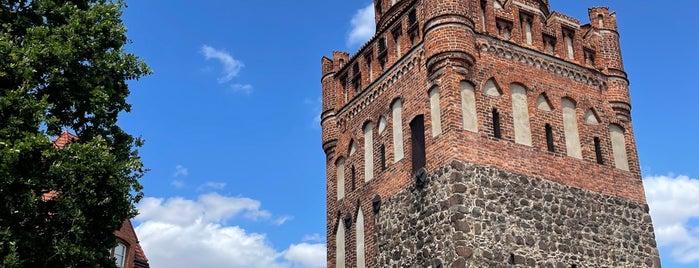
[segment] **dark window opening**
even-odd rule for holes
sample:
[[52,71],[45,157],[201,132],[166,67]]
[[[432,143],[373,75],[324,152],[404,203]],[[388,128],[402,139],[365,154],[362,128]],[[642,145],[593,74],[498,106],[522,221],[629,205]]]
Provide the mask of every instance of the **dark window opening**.
[[410,25],[411,25],[417,22],[417,16],[416,11],[417,10],[413,9],[409,12],[408,17],[408,21]]
[[510,40],[512,33],[512,22],[502,19],[497,19],[496,22],[497,32],[500,37],[506,40]]
[[360,73],[360,70],[358,62],[357,64],[356,62],[353,66],[353,75],[356,76]]
[[380,147],[381,169],[384,170],[386,169],[386,158],[385,145],[382,144]]
[[361,80],[359,74],[358,75],[356,78],[354,78],[352,82],[355,92],[359,92],[361,89]]
[[572,264],[571,267],[572,268],[577,268],[577,265],[576,264]]
[[493,108],[492,112],[493,128],[493,133],[494,137],[499,139],[502,138],[501,132],[500,119],[500,115],[497,109],[498,108]]
[[356,171],[354,166],[351,166],[351,176],[352,190],[353,192],[356,188]]
[[555,51],[556,39],[552,36],[545,34],[543,36],[544,45],[545,47],[545,51],[550,54],[554,54]]
[[381,14],[382,12],[382,1],[377,1],[376,4],[376,10],[377,14]]
[[585,63],[589,65],[594,66],[595,64],[595,53],[593,50],[585,49],[584,51]]
[[409,35],[411,44],[411,46],[416,44],[417,43],[417,39],[418,35],[416,29],[415,31],[411,31]]
[[547,144],[547,148],[549,152],[555,152],[552,128],[550,124],[546,124],[545,127],[546,140]]
[[381,52],[386,50],[386,44],[385,37],[384,39],[383,37],[379,39],[378,46],[378,51]]
[[598,164],[604,164],[604,162],[601,149],[601,143],[599,138],[598,137],[594,137],[594,144],[596,156],[596,160]]
[[409,124],[411,132],[412,156],[412,170],[413,174],[426,165],[425,144],[425,138],[424,115],[418,115]]
[[515,255],[511,253],[509,256],[509,264],[515,264]]
[[386,65],[386,58],[385,53],[383,56],[379,57],[379,59],[380,70],[384,71],[383,70],[385,69]]

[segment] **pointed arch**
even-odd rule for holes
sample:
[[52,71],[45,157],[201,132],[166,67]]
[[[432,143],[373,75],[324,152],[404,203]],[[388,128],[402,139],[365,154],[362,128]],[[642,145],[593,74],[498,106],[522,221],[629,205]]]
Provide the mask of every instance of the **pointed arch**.
[[441,123],[441,119],[440,96],[440,87],[433,87],[429,92],[430,108],[431,120],[432,132],[432,136],[435,137],[441,134],[442,130]]
[[578,129],[577,121],[576,104],[572,99],[568,98],[563,98],[562,101],[563,121],[564,125],[564,133],[566,144],[567,155],[575,158],[582,159],[582,153]]
[[365,259],[365,235],[364,216],[361,207],[358,210],[356,218],[356,249],[357,268],[366,268]]
[[392,114],[393,140],[394,158],[394,162],[397,162],[404,158],[403,134],[402,115],[402,99],[396,99],[391,106]]
[[351,139],[349,144],[348,155],[351,156],[356,152],[357,148],[357,146],[353,139]]
[[469,82],[465,81],[461,81],[460,84],[461,99],[462,105],[462,114],[463,128],[470,131],[474,132],[478,132],[478,127],[476,106],[475,91],[475,86]]
[[379,120],[378,128],[378,132],[380,136],[384,131],[387,125],[387,118],[386,120],[385,116],[381,116]]
[[486,81],[483,88],[484,94],[490,96],[494,97],[498,97],[502,95],[502,92],[497,85],[497,84],[494,78],[490,78],[490,79]]
[[336,256],[335,260],[336,268],[345,268],[345,228],[344,223],[342,219],[338,217],[338,226],[335,239]]
[[544,111],[552,111],[553,109],[551,103],[546,94],[547,93],[541,93],[537,99],[536,101],[536,105],[537,109]]
[[503,9],[503,7],[502,3],[498,0],[494,0],[493,2],[495,3],[493,4],[494,8],[499,9]]
[[599,117],[592,107],[586,112],[585,117],[585,124],[590,125],[599,125],[600,121]]
[[530,124],[530,119],[528,111],[527,96],[527,89],[523,85],[516,83],[510,84],[512,102],[514,126],[515,138],[515,142],[521,144],[531,146],[532,142]]
[[336,162],[336,179],[337,185],[336,189],[337,193],[337,200],[344,198],[345,194],[345,160],[343,157],[339,157]]
[[364,140],[364,155],[365,177],[365,182],[373,179],[373,168],[374,170],[373,163],[373,134],[374,124],[370,121],[365,124],[363,128]]
[[613,153],[614,157],[615,167],[622,170],[629,171],[629,166],[627,154],[626,149],[626,145],[624,129],[620,126],[612,123],[609,127]]

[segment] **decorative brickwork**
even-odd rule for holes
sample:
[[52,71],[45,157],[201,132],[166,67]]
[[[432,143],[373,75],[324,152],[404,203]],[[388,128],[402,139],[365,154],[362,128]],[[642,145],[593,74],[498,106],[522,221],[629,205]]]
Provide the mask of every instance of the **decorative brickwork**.
[[[657,251],[647,210],[630,113],[629,82],[623,67],[615,14],[604,7],[589,8],[590,24],[581,25],[577,19],[550,10],[548,0],[470,0],[454,1],[432,0],[375,0],[377,32],[357,53],[334,52],[332,58],[322,57],[322,145],[327,157],[327,241],[335,241],[339,226],[344,226],[344,267],[356,267],[356,227],[352,224],[360,208],[364,217],[365,262],[367,267],[469,267],[529,265],[544,267],[617,267],[657,267]],[[468,178],[467,192],[456,192],[454,182],[442,176],[447,173]],[[328,244],[328,267],[336,267],[336,244]],[[454,222],[451,217],[462,217],[472,231],[455,231],[464,224]],[[364,134],[367,124],[374,126],[371,135]],[[400,118],[396,117],[395,103],[400,103]],[[485,191],[498,199],[481,196]],[[425,182],[419,174],[430,174]],[[552,197],[547,200],[532,192]],[[350,145],[359,146],[350,154]],[[469,209],[455,212],[456,206]],[[338,199],[338,189],[345,195]],[[415,187],[424,182],[425,188]]]

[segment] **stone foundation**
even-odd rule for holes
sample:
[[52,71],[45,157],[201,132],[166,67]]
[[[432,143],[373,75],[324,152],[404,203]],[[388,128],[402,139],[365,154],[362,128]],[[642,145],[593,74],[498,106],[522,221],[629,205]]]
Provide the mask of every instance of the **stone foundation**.
[[428,183],[421,189],[411,187],[385,200],[375,218],[376,245],[378,252],[376,263],[381,267],[548,267],[554,268],[587,267],[660,267],[659,259],[650,216],[646,204],[568,186],[542,179],[510,173],[494,168],[484,167],[455,161],[450,164],[429,174]]

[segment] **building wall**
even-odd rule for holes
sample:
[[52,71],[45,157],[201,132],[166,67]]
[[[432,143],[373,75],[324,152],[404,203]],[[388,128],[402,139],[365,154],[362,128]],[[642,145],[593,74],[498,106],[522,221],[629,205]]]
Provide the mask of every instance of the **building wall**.
[[[383,5],[377,16],[377,34],[353,55],[345,52],[334,52],[332,58],[322,57],[323,112],[321,116],[322,144],[327,157],[327,241],[334,241],[340,221],[344,221],[346,266],[351,267],[356,263],[355,221],[359,207],[364,213],[366,267],[385,267],[386,243],[397,242],[378,239],[391,229],[378,223],[373,212],[373,199],[391,200],[414,187],[410,122],[417,116],[424,115],[426,169],[431,175],[457,161],[485,168],[491,168],[563,186],[550,190],[559,198],[569,194],[567,189],[578,189],[580,194],[596,193],[601,200],[617,199],[645,206],[645,199],[630,115],[628,83],[621,58],[615,14],[604,8],[590,8],[589,13],[596,23],[582,25],[576,19],[549,10],[548,1],[499,1],[501,8],[495,8],[494,0],[478,1],[401,0],[392,6],[385,1],[374,1]],[[379,119],[385,116],[388,130],[393,128],[392,104],[398,99],[402,105],[401,123],[404,158],[394,162],[394,131],[372,130],[372,150],[365,150],[363,128],[368,124],[378,125]],[[520,114],[527,109],[531,142],[516,143],[511,86],[516,84],[525,88],[526,107],[522,107],[521,96],[515,106]],[[581,158],[568,156],[564,123],[563,98],[574,102]],[[476,113],[476,131],[464,129],[461,87],[465,83],[473,85]],[[612,125],[623,129],[628,170],[617,168],[610,131]],[[433,137],[429,91],[439,87],[439,106],[440,132]],[[344,198],[337,199],[336,161],[344,158]],[[532,21],[532,43],[527,45],[519,26],[524,17]],[[494,137],[493,108],[500,113],[501,138]],[[551,125],[554,151],[548,151],[545,129],[546,124]],[[335,267],[335,246],[328,245],[328,267]],[[364,152],[372,151],[373,169],[365,169]],[[564,34],[572,39],[573,59],[569,58]],[[638,235],[647,241],[654,240],[652,231],[645,230]],[[415,224],[433,228],[432,222],[421,218]],[[579,220],[578,215],[558,215],[561,220]],[[540,109],[536,102],[543,97],[550,109]],[[596,124],[587,123],[586,116],[591,113],[598,117]],[[594,141],[600,139],[599,153],[603,161],[598,161]],[[495,84],[497,92],[485,93],[486,86]],[[444,248],[455,242],[444,234]],[[353,155],[349,154],[351,142],[359,147]],[[367,171],[372,172],[371,180],[365,181]],[[466,203],[473,202],[472,196],[464,196]],[[556,235],[543,229],[540,235]],[[380,147],[385,146],[385,157],[380,154]],[[611,243],[604,245],[611,249],[619,245]],[[386,212],[395,212],[400,207],[392,207]],[[500,239],[487,242],[497,246]],[[528,257],[544,255],[540,252]]]

